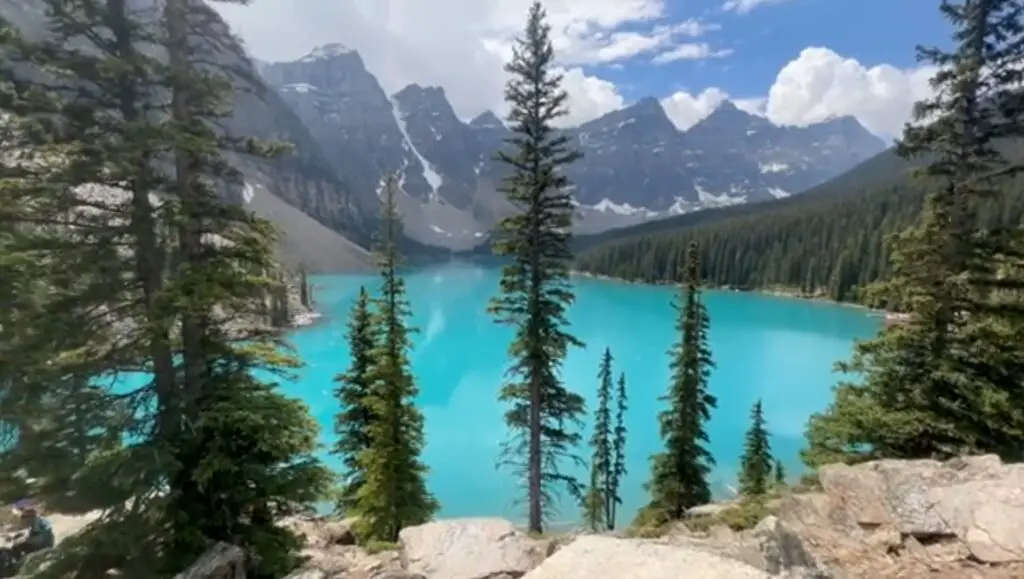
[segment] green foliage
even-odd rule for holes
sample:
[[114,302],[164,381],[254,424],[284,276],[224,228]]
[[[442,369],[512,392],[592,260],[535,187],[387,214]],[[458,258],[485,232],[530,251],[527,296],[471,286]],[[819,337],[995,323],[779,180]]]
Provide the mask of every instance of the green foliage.
[[588,529],[592,531],[602,531],[607,527],[607,523],[605,519],[605,491],[600,470],[596,462],[593,462],[591,466],[591,474],[589,483],[584,496],[584,521]]
[[599,365],[597,395],[598,405],[595,415],[594,429],[590,442],[592,452],[591,465],[591,478],[585,503],[586,518],[591,529],[596,530],[611,527],[610,515],[614,498],[612,494],[613,460],[611,412],[610,408],[613,384],[612,367],[613,358],[610,349],[606,348]]
[[336,386],[334,392],[341,409],[335,417],[334,430],[337,438],[331,453],[341,458],[344,469],[342,486],[339,490],[336,505],[338,512],[343,514],[353,507],[354,499],[365,480],[359,464],[359,455],[370,448],[371,441],[369,437],[373,416],[366,402],[371,390],[374,351],[377,345],[376,333],[380,328],[375,325],[370,307],[370,297],[364,286],[360,288],[358,298],[353,308],[348,326],[348,339],[350,350],[350,364],[347,370],[335,377]]
[[[899,304],[885,304],[884,297],[865,291],[868,286],[889,276],[890,236],[913,224],[922,207],[928,182],[909,177],[913,164],[901,161],[892,151],[887,151],[836,179],[788,199],[706,210],[618,230],[579,242],[585,248],[577,254],[576,268],[582,271],[624,279],[656,283],[681,282],[677,264],[691,241],[697,241],[701,251],[702,277],[710,286],[750,290],[765,290],[809,297],[817,297],[896,309]],[[984,227],[1016,227],[1024,222],[1024,178],[1007,176],[999,179],[1004,194],[993,198],[972,200],[978,224]],[[1015,162],[1024,161],[1024,140],[1003,141],[1004,154]]]
[[[329,485],[330,475],[313,456],[318,433],[306,410],[254,375],[282,375],[298,363],[282,350],[274,332],[258,323],[276,276],[271,225],[221,198],[221,188],[242,185],[242,175],[227,162],[230,154],[271,155],[278,148],[226,135],[217,127],[228,115],[238,70],[219,69],[206,50],[212,47],[226,60],[245,54],[209,7],[170,0],[148,22],[121,2],[44,0],[50,39],[29,43],[0,21],[0,108],[11,113],[3,125],[0,214],[0,275],[11,281],[13,312],[0,307],[0,351],[7,371],[0,384],[0,468],[4,490],[31,495],[51,509],[65,513],[104,510],[104,517],[82,536],[61,543],[47,572],[98,576],[111,567],[147,574],[180,571],[216,540],[232,541],[251,549],[253,577],[282,576],[292,567],[296,538],[274,525],[274,518],[311,505]],[[127,372],[152,376],[132,389],[117,380]],[[153,46],[166,48],[167,61],[152,57]]]
[[661,399],[668,403],[668,408],[659,414],[660,431],[665,447],[663,451],[653,456],[651,477],[648,487],[651,494],[651,504],[673,520],[682,518],[688,508],[710,502],[711,493],[707,478],[714,461],[710,452],[705,446],[708,441],[706,424],[717,401],[708,391],[708,381],[713,364],[708,343],[709,318],[705,307],[701,302],[698,249],[695,243],[688,248],[684,280],[677,302],[673,304],[678,313],[676,327],[681,339],[669,351],[672,376],[668,391]]
[[762,401],[758,399],[751,412],[751,424],[745,436],[744,452],[741,458],[741,471],[739,477],[740,493],[744,500],[761,500],[768,492],[774,459],[771,452],[769,437],[763,413]]
[[557,373],[570,347],[581,347],[583,343],[567,331],[566,310],[575,300],[570,278],[570,231],[574,211],[562,167],[580,158],[580,153],[570,147],[569,138],[555,129],[551,123],[566,114],[567,93],[560,88],[561,77],[554,72],[554,53],[542,5],[536,1],[531,8],[524,36],[514,42],[512,59],[505,67],[511,78],[506,86],[505,97],[510,107],[508,119],[513,136],[506,140],[511,149],[497,153],[497,159],[509,167],[509,174],[500,188],[512,204],[523,210],[500,221],[493,253],[509,259],[503,268],[498,296],[493,299],[488,309],[498,323],[514,326],[516,334],[508,352],[513,362],[498,399],[510,406],[505,416],[511,437],[503,446],[500,463],[525,479],[529,532],[540,532],[554,507],[554,485],[564,486],[577,502],[583,501],[581,484],[560,465],[565,460],[583,464],[575,449],[580,443],[581,416],[585,411],[585,400],[562,383]]
[[773,470],[774,480],[776,487],[784,487],[787,483],[787,474],[781,460],[776,459]]
[[400,237],[401,225],[395,203],[398,184],[395,176],[389,175],[384,182],[384,200],[381,211],[382,233],[379,240],[378,253],[381,278],[380,296],[374,301],[376,309],[372,331],[377,340],[369,356],[373,363],[369,371],[370,387],[361,402],[373,418],[367,427],[368,445],[357,456],[356,469],[364,477],[346,513],[359,519],[354,530],[361,541],[396,541],[401,528],[428,522],[440,506],[426,488],[427,468],[420,459],[424,443],[424,418],[414,403],[418,391],[411,371],[408,355],[411,345],[410,334],[413,330],[406,325],[410,312],[403,279],[397,273],[399,258],[395,242]]
[[743,501],[737,505],[726,508],[713,517],[714,524],[722,524],[735,531],[741,531],[754,528],[757,524],[771,513],[763,500],[754,500],[752,501]]
[[612,469],[608,487],[607,520],[609,530],[615,530],[617,509],[622,502],[620,491],[622,478],[628,473],[625,464],[626,439],[627,431],[625,424],[625,416],[628,405],[625,373],[619,375],[617,383],[616,400],[616,414],[612,445]]
[[[324,497],[333,485],[333,474],[315,457],[319,428],[304,403],[280,395],[274,386],[232,371],[214,378],[232,381],[222,388],[210,383],[199,403],[201,410],[193,435],[185,440],[177,454],[192,469],[180,475],[190,478],[176,487],[182,489],[180,495],[171,497],[174,528],[178,529],[178,548],[191,544],[181,555],[184,564],[195,550],[205,550],[211,541],[226,541],[261,554],[256,568],[250,571],[259,577],[280,577],[291,571],[299,563],[298,554],[302,539],[274,523],[280,518],[294,514]],[[248,361],[238,360],[240,367],[248,366]]]
[[951,52],[922,47],[919,56],[939,69],[933,81],[935,96],[917,105],[917,124],[908,126],[897,150],[906,157],[928,156],[922,174],[929,188],[921,215],[914,225],[894,238],[890,277],[875,291],[910,313],[908,323],[884,329],[876,339],[859,344],[851,361],[839,368],[861,374],[863,382],[839,384],[833,405],[808,423],[806,461],[814,466],[833,459],[851,462],[879,456],[898,458],[943,458],[966,453],[995,453],[1011,461],[1023,457],[1019,441],[1024,434],[1024,403],[1019,394],[1024,335],[1020,305],[1024,284],[1019,220],[1007,228],[979,228],[978,202],[1003,203],[1009,196],[998,188],[994,177],[1019,171],[994,144],[997,139],[1022,136],[1024,113],[1020,69],[995,73],[988,67],[1024,57],[1019,22],[1024,10],[1018,3],[999,0],[990,3],[942,1],[940,10],[955,27],[956,48]]
[[651,538],[658,537],[664,534],[666,526],[671,520],[664,510],[653,504],[648,504],[640,509],[628,526],[625,531],[628,536],[639,538]]

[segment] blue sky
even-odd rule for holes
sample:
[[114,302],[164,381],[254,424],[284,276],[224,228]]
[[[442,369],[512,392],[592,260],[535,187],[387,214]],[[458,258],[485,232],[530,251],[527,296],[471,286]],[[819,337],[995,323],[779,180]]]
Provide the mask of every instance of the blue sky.
[[[714,110],[725,98],[778,124],[805,125],[838,115],[852,115],[871,131],[885,137],[896,135],[909,116],[914,102],[929,95],[928,79],[934,71],[915,62],[915,44],[948,44],[948,28],[939,15],[936,0],[544,0],[572,111],[565,124],[582,123],[647,96],[657,97],[676,126],[685,129]],[[457,114],[466,120],[488,109],[503,113],[504,68],[512,39],[521,33],[531,0],[307,0],[298,1],[256,0],[252,6],[220,8],[257,57],[272,61],[300,58],[318,44],[339,42],[359,51],[368,69],[390,94],[411,83],[442,87]],[[690,58],[658,65],[651,61],[671,50],[687,49]],[[748,11],[729,10],[729,3],[759,4]],[[728,56],[708,56],[725,51]]]
[[722,27],[718,30],[708,32],[700,39],[714,47],[734,50],[728,57],[657,65],[650,64],[649,59],[639,58],[621,67],[591,66],[587,70],[613,81],[632,100],[649,95],[664,95],[681,89],[693,92],[709,87],[718,87],[737,97],[755,97],[763,95],[784,65],[809,46],[826,47],[847,58],[853,58],[868,67],[887,64],[900,68],[910,68],[916,65],[914,46],[918,44],[948,45],[949,30],[936,9],[937,2],[926,0],[792,0],[775,4],[764,4],[743,15],[723,10],[720,0],[667,0],[668,20],[697,17]]

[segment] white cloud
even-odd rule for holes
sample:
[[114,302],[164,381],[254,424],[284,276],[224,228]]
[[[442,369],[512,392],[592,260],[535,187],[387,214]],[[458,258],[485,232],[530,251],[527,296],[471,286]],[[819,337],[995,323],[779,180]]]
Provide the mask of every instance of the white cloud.
[[570,114],[562,119],[559,124],[569,126],[581,123],[622,107],[626,102],[613,83],[593,76],[587,76],[579,67],[563,71],[563,81],[562,85],[569,95],[568,105]]
[[[267,60],[292,60],[305,54],[315,45],[337,42],[358,50],[369,68],[390,94],[411,83],[443,86],[458,115],[466,119],[490,108],[502,112],[505,75],[503,68],[511,40],[522,32],[532,0],[435,0],[431,2],[410,2],[406,0],[295,0],[257,0],[247,7],[224,5],[218,8],[245,40],[256,57]],[[638,55],[655,53],[701,35],[711,27],[694,19],[676,23],[666,19],[665,0],[546,0],[545,5],[560,64],[569,70],[565,86],[571,93],[575,121],[598,115],[621,105],[622,99],[608,82],[585,74],[580,66],[591,64],[613,64]]]
[[730,49],[712,49],[708,43],[684,43],[676,46],[655,56],[651,61],[656,64],[663,64],[676,61],[685,60],[695,60],[711,58],[718,58],[730,55],[733,51]]
[[707,116],[718,107],[720,103],[729,98],[728,94],[718,88],[709,88],[696,95],[692,95],[684,91],[677,92],[661,100],[662,105],[667,115],[679,129],[684,130],[692,126]]
[[758,7],[782,3],[790,0],[727,0],[723,6],[723,10],[734,12],[741,14],[746,14]]
[[766,116],[774,122],[799,125],[818,122],[835,115],[853,115],[868,129],[879,135],[898,136],[905,122],[909,120],[914,102],[931,95],[929,80],[936,70],[932,67],[901,69],[885,64],[868,67],[851,58],[845,58],[826,48],[811,47],[803,50],[800,55],[782,68],[769,91],[764,109]]
[[[826,48],[811,47],[804,50],[780,70],[766,97],[731,99],[743,110],[766,117],[774,123],[803,126],[841,115],[853,115],[871,132],[884,137],[895,137],[899,135],[905,122],[909,120],[914,102],[931,95],[928,79],[934,74],[934,68],[928,67],[901,69],[885,64],[868,67],[851,58],[845,58]],[[708,115],[729,95],[717,88],[709,88],[695,95],[681,91],[666,97],[662,103],[673,122],[681,128],[687,128]]]

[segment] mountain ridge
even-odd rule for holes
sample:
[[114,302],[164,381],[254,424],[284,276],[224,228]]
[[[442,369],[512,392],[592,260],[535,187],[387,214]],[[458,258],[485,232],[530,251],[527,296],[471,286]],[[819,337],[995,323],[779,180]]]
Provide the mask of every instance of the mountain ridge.
[[[398,202],[409,236],[419,242],[460,252],[486,241],[495,222],[515,210],[496,190],[506,169],[492,158],[512,133],[494,111],[485,111],[468,120],[458,117],[443,88],[412,83],[388,95],[356,51],[328,44],[289,62],[261,63],[258,67],[267,84],[277,91],[307,127],[365,210],[374,205],[381,174],[397,171],[403,188]],[[623,108],[564,130],[585,156],[567,169],[579,215],[575,231],[584,235],[708,208],[790,196],[822,182],[884,149],[886,144],[851,117],[802,128],[775,125],[726,102],[691,128],[679,131],[657,98],[647,96]]]

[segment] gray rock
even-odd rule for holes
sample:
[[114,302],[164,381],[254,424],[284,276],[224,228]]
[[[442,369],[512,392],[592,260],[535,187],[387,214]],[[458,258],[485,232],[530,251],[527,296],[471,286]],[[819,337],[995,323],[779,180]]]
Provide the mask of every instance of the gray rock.
[[583,536],[560,550],[526,575],[523,579],[765,579],[771,577],[768,573],[741,562],[714,554],[687,545],[589,535]]
[[468,518],[437,521],[404,529],[400,532],[399,541],[402,547],[403,567],[411,572],[423,574],[427,579],[493,579],[505,574],[512,578],[520,577],[535,566],[543,558],[546,545],[531,539],[519,531],[507,520],[490,518]]

